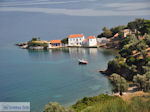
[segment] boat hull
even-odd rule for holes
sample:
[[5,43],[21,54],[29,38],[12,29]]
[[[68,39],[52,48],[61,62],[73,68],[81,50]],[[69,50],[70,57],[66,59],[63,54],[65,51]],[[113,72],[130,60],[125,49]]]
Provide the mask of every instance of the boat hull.
[[80,62],[79,60],[79,64],[88,64],[88,62]]

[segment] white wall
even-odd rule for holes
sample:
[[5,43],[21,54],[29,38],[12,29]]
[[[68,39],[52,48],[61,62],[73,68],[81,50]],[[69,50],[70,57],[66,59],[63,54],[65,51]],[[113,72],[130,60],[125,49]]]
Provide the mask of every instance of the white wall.
[[77,37],[75,38],[68,38],[68,45],[71,46],[81,46],[84,39],[84,37]]
[[87,43],[88,41],[88,46],[96,46],[97,45],[97,41],[96,38],[94,39],[88,39],[88,40]]

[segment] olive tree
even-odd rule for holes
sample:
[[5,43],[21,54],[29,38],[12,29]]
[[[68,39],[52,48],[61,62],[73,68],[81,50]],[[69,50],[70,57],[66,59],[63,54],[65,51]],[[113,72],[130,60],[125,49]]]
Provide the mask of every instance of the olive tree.
[[65,108],[57,103],[56,102],[52,102],[47,105],[45,107],[43,112],[75,112],[73,110],[69,108]]
[[121,96],[123,91],[124,92],[128,90],[128,84],[126,80],[126,79],[115,73],[114,73],[110,76],[110,80],[114,87],[113,90],[113,92],[119,92],[120,94]]

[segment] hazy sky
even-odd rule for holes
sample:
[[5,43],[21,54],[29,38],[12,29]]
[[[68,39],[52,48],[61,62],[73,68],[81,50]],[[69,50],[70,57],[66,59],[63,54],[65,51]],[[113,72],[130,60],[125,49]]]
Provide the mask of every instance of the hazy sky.
[[39,36],[43,39],[49,40],[54,39],[61,39],[67,37],[67,35],[75,33],[83,33],[85,36],[94,35],[96,36],[101,33],[101,29],[105,26],[109,28],[119,25],[126,25],[129,21],[133,21],[136,18],[141,18],[150,19],[150,0],[0,0],[0,44],[10,43],[14,43],[17,41],[26,41],[30,40],[34,36]]
[[30,12],[40,13],[51,14],[61,14],[73,16],[150,16],[150,1],[148,0],[123,0],[125,1],[119,0],[77,0],[10,0],[12,1],[6,0],[2,0],[0,3],[0,11],[11,11]]

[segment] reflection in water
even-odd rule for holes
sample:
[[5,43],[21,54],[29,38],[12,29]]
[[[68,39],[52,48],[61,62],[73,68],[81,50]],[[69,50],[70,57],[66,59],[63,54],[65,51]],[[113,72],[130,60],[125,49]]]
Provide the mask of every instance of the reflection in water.
[[98,49],[99,48],[89,48],[88,51],[89,55],[92,56],[97,55]]
[[99,54],[98,53],[98,52],[104,56],[105,58],[109,58],[109,56],[111,56],[115,54],[114,50],[103,49],[99,48],[60,48],[58,49],[42,50],[28,50],[28,53],[30,57],[32,60],[41,61],[57,61],[61,59],[60,57],[65,55],[69,55],[72,58],[85,58],[85,59],[89,57],[87,56],[91,56],[92,59]]
[[50,52],[46,50],[28,50],[29,57],[33,60],[40,61],[48,61],[50,58],[50,54],[49,56]]
[[103,55],[105,56],[103,57],[108,57],[114,55],[116,55],[117,51],[116,50],[108,49],[101,49],[102,56]]
[[86,58],[86,49],[84,48],[69,48],[69,55],[73,58]]

